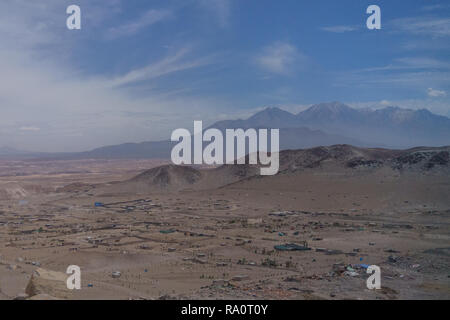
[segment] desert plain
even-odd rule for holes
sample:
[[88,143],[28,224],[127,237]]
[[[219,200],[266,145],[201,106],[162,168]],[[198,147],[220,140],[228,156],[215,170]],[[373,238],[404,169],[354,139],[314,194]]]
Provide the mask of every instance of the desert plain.
[[[0,299],[314,299],[450,299],[450,180],[449,147],[401,150],[367,149],[340,145],[302,150],[281,151],[280,172],[274,176],[259,177],[257,166],[233,165],[198,168],[172,165],[166,160],[125,159],[117,160],[96,160],[9,159],[0,161]],[[366,285],[368,265],[378,265],[381,271],[381,290],[369,290]],[[81,290],[69,290],[66,285],[68,265],[81,267]]]

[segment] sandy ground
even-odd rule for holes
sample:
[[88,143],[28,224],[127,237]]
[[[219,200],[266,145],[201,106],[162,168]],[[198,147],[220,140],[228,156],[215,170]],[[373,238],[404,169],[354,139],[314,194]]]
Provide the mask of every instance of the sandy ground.
[[[370,173],[352,170],[326,169],[313,169],[261,179],[251,179],[220,188],[199,191],[147,192],[114,195],[102,193],[101,188],[84,187],[93,184],[128,179],[146,169],[161,163],[127,160],[102,162],[97,160],[74,163],[59,161],[1,163],[0,192],[0,299],[28,298],[37,299],[357,299],[450,299],[450,180],[448,175],[399,173],[386,167]],[[81,269],[82,289],[70,291],[65,286],[65,271],[69,265],[78,265]],[[366,284],[367,275],[362,263],[381,267],[381,290],[367,290]],[[307,245],[310,251],[278,251],[273,247],[288,243]],[[94,207],[95,202],[104,203],[105,207]],[[121,275],[112,277],[117,270]]]

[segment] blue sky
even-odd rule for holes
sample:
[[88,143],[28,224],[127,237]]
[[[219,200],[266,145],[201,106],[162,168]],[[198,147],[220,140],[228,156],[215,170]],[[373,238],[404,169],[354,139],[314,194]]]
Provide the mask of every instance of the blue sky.
[[[186,0],[180,1],[102,0],[3,0],[0,6],[0,105],[3,115],[0,120],[0,144],[24,149],[48,151],[78,151],[109,144],[167,139],[174,128],[183,127],[192,128],[192,120],[202,120],[208,124],[217,120],[244,117],[267,106],[277,106],[296,113],[312,104],[337,100],[355,107],[380,107],[392,105],[408,108],[427,108],[436,113],[450,116],[450,3],[446,1],[372,1],[350,0],[333,1],[263,0]],[[82,30],[66,29],[66,7],[71,4],[80,5],[82,12]],[[367,30],[366,25],[366,8],[373,3],[381,7],[382,30]]]

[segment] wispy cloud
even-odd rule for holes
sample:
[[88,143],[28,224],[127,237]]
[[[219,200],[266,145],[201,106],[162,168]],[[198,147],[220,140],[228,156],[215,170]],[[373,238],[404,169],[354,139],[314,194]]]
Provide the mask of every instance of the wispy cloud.
[[394,59],[392,63],[388,65],[379,67],[371,67],[353,71],[353,72],[358,73],[372,72],[407,71],[419,70],[436,71],[434,70],[441,72],[446,71],[450,71],[450,63],[445,61],[440,60],[426,57],[404,57],[400,58]]
[[450,5],[446,4],[434,4],[432,5],[427,5],[423,7],[422,6],[422,10],[427,11],[432,11],[448,9],[450,8]]
[[277,42],[262,49],[262,53],[255,59],[260,67],[269,72],[281,75],[290,75],[293,71],[299,67],[303,67],[307,59],[305,55],[298,51],[296,47],[288,43],[284,42]]
[[394,61],[396,61],[412,68],[434,68],[442,70],[443,69],[450,69],[450,64],[449,62],[427,57],[406,57],[402,58],[399,58]]
[[435,37],[446,37],[450,36],[450,18],[430,17],[412,17],[408,18],[395,19],[392,22],[393,27],[399,32],[403,32],[415,35],[421,35]]
[[[55,65],[42,67],[31,62],[28,57],[17,55],[13,57],[0,52],[0,96],[2,115],[0,119],[0,145],[12,145],[25,149],[45,151],[79,151],[104,145],[135,141],[166,139],[173,128],[189,125],[199,113],[205,121],[213,117],[222,106],[221,102],[199,97],[192,97],[184,95],[164,96],[149,89],[145,96],[137,96],[124,89],[112,88],[110,79],[97,77],[93,78],[77,75],[68,79],[67,75],[74,73],[70,66]],[[147,70],[136,72],[116,80],[116,84],[126,84],[146,78],[150,69],[156,71],[159,75],[187,67],[177,65],[181,60],[161,59],[166,62],[155,63]]]
[[38,127],[32,126],[22,126],[24,127],[20,127],[19,130],[24,131],[30,131],[34,132],[42,130]]
[[375,88],[375,86],[380,90],[398,88],[408,89],[412,94],[416,95],[417,91],[426,88],[431,84],[439,86],[448,86],[449,72],[440,71],[416,70],[404,70],[392,69],[382,70],[381,69],[374,71],[361,72],[361,70],[345,72],[337,76],[334,86],[339,87],[358,87]]
[[145,67],[133,70],[124,75],[105,81],[108,85],[113,87],[122,86],[134,83],[153,79],[177,72],[200,67],[211,63],[212,59],[208,57],[187,59],[186,57],[191,50],[190,48],[181,48],[179,51]]
[[152,25],[167,19],[173,16],[172,12],[168,10],[161,10],[151,9],[146,12],[141,16],[135,20],[131,22],[115,27],[109,28],[107,36],[109,38],[118,38],[118,37],[134,35],[143,29],[148,27]]
[[336,26],[322,27],[321,30],[334,33],[342,33],[354,31],[358,29],[357,27],[353,26],[337,25],[339,26]]
[[[28,1],[5,0],[0,2],[0,103],[1,110],[0,125],[0,145],[10,145],[24,149],[40,151],[80,151],[100,146],[125,142],[166,139],[174,128],[189,125],[195,114],[201,114],[204,120],[212,119],[223,104],[213,98],[191,96],[183,93],[168,96],[150,88],[142,96],[130,91],[130,86],[146,80],[159,79],[164,76],[203,66],[214,61],[211,56],[205,57],[198,52],[178,44],[182,48],[171,53],[161,52],[159,60],[150,60],[148,65],[139,69],[131,70],[124,65],[123,75],[115,77],[110,75],[114,69],[104,73],[89,72],[85,74],[73,63],[66,63],[73,53],[70,49],[77,41],[89,39],[90,33],[87,28],[69,36],[65,27],[65,6],[62,0]],[[105,5],[103,0],[79,0],[86,23],[110,20],[115,17],[106,14],[96,6]],[[121,25],[117,34],[133,33],[160,20],[164,16],[153,13],[144,16],[133,25]],[[114,13],[120,12],[120,2],[110,0],[106,12],[110,3],[116,3]],[[104,31],[100,28],[94,39]],[[61,54],[62,49],[67,55]]]
[[370,109],[380,109],[385,108],[389,106],[395,106],[403,108],[415,110],[422,109],[427,109],[436,114],[443,115],[448,117],[450,116],[450,112],[448,108],[448,105],[445,101],[433,99],[406,99],[402,100],[390,100],[368,101],[361,102],[351,101],[343,102],[346,104],[354,108],[363,109],[367,108]]
[[428,96],[431,97],[444,97],[446,96],[446,92],[443,90],[437,90],[432,88],[428,88],[427,91]]
[[[383,66],[351,70],[339,73],[335,79],[334,86],[339,87],[345,87],[365,89],[369,88],[374,91],[384,92],[385,91],[400,90],[404,92],[409,92],[408,96],[413,96],[417,98],[425,96],[429,98],[445,97],[447,89],[449,85],[448,80],[450,77],[450,64],[446,61],[425,57],[403,57],[394,59],[391,64]],[[439,104],[439,113],[443,114],[443,107]],[[437,86],[441,90],[430,89]]]

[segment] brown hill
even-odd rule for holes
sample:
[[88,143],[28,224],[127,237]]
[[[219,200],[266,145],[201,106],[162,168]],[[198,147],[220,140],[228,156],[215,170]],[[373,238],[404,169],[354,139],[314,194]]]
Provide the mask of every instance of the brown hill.
[[394,169],[402,171],[429,171],[434,168],[448,172],[449,164],[450,147],[438,147],[434,148],[420,147],[404,150],[396,150],[376,148],[360,148],[348,145],[336,145],[327,147],[318,147],[310,149],[300,150],[289,150],[280,152],[280,172],[294,171],[317,168],[333,168],[337,167],[355,169],[388,167]]
[[[378,170],[388,170],[406,174],[431,174],[450,175],[450,147],[434,148],[421,147],[405,150],[394,150],[374,148],[360,148],[347,145],[337,145],[333,146],[299,150],[288,150],[280,152],[280,165],[279,174],[285,175],[303,171],[320,172],[324,174],[335,174],[340,171],[349,174],[358,174],[372,173]],[[129,180],[97,186],[96,191],[105,194],[143,193],[163,191],[170,192],[185,190],[204,190],[222,187],[255,178],[262,179],[269,178],[259,175],[260,169],[259,165],[224,165],[216,168],[204,169],[198,169],[187,166],[166,165],[148,170]]]
[[118,182],[114,182],[104,185],[98,185],[95,189],[97,194],[113,194],[136,193],[142,193],[163,191],[198,190],[213,189],[239,181],[249,177],[255,176],[259,171],[258,166],[242,165],[224,165],[216,168],[202,169],[198,169],[188,166],[165,165],[145,171],[137,176],[125,181]]

